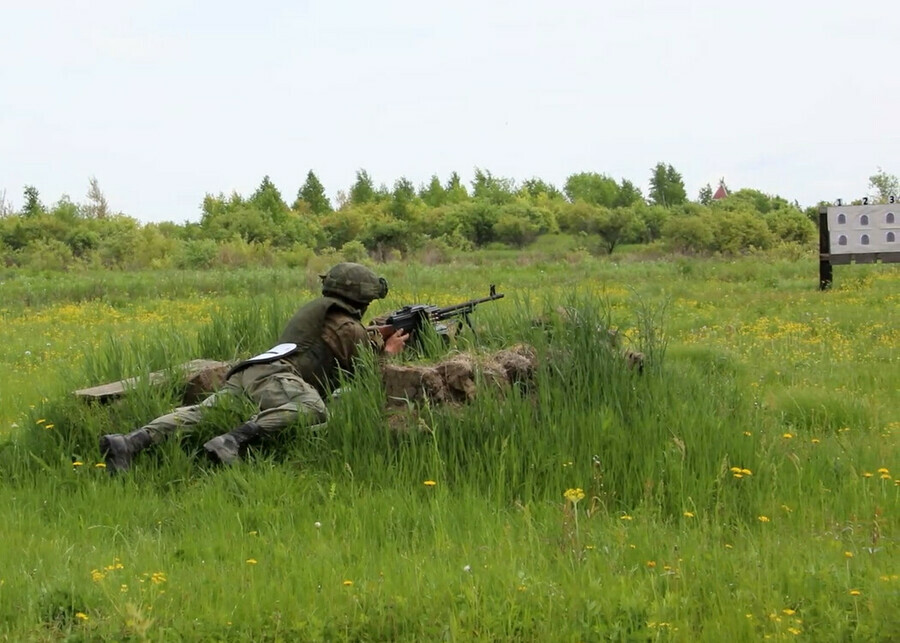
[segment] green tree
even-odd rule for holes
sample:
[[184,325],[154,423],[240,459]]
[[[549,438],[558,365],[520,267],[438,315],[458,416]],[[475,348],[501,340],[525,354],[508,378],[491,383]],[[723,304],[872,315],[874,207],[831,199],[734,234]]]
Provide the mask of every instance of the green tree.
[[600,208],[593,222],[594,231],[603,239],[604,246],[610,255],[618,244],[637,234],[637,229],[640,223],[633,209],[623,207],[614,209]]
[[433,208],[442,206],[446,203],[447,195],[447,190],[441,184],[437,175],[433,175],[428,186],[420,188],[419,196],[426,205]]
[[38,189],[29,185],[24,187],[24,205],[22,211],[22,215],[25,217],[35,217],[45,212],[45,209],[40,200]]
[[[332,211],[332,207],[330,202],[325,193],[324,187],[312,170],[310,170],[303,185],[298,192],[297,201],[301,201],[307,204],[311,212],[317,215],[322,215]],[[293,208],[298,210],[296,201]]]
[[698,202],[704,205],[710,205],[713,200],[713,191],[710,184],[708,182],[705,186],[700,189],[698,196]]
[[255,192],[251,196],[248,201],[249,204],[269,215],[276,223],[285,220],[288,210],[287,204],[283,200],[280,192],[270,179],[268,175],[266,175]]
[[349,199],[351,204],[355,205],[359,205],[373,201],[376,195],[374,184],[371,178],[364,169],[359,169],[356,174],[356,179],[350,190]]
[[542,195],[552,199],[557,199],[562,198],[563,194],[554,186],[538,178],[524,180],[518,191],[519,196],[525,196],[535,200]]
[[619,187],[615,180],[608,176],[592,172],[574,174],[568,177],[564,188],[564,192],[571,202],[581,200],[593,205],[598,205],[608,207],[615,207],[619,194]]
[[687,198],[685,188],[682,177],[671,164],[667,165],[661,162],[653,168],[650,183],[650,199],[655,204],[667,207],[672,207],[685,202]]
[[411,209],[411,205],[416,196],[415,188],[411,182],[403,176],[395,182],[393,190],[391,194],[391,200],[389,208],[390,213],[397,219],[406,220],[410,219]]
[[483,199],[494,204],[502,204],[511,202],[514,197],[514,193],[515,185],[512,179],[492,176],[491,171],[475,168],[475,174],[472,184],[474,198]]
[[446,203],[460,203],[469,199],[469,195],[467,189],[463,184],[460,177],[457,172],[452,172],[446,185]]
[[878,167],[878,172],[869,177],[869,190],[874,192],[874,197],[878,203],[888,203],[891,196],[900,197],[900,181],[897,176],[888,174]]
[[618,193],[614,205],[617,207],[626,207],[645,203],[644,202],[641,190],[630,181],[623,178],[618,188]]
[[11,203],[7,200],[6,195],[6,190],[0,190],[0,218],[8,217],[14,214],[14,209]]
[[89,189],[86,195],[88,202],[83,208],[84,215],[89,218],[104,219],[110,215],[107,201],[95,176],[89,178]]

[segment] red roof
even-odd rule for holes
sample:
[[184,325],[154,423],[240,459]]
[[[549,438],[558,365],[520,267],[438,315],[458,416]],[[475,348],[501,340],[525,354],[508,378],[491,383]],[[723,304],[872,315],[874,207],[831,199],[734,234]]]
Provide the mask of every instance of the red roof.
[[718,200],[726,198],[728,194],[727,190],[723,184],[720,184],[718,188],[712,197],[714,200]]

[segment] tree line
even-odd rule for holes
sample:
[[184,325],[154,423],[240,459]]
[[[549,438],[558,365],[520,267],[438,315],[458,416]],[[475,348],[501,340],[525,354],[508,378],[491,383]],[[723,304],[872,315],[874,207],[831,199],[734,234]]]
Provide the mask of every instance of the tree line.
[[[425,249],[447,255],[483,247],[525,247],[542,235],[564,233],[580,237],[586,250],[599,254],[611,254],[622,244],[653,244],[671,252],[732,254],[790,244],[813,247],[817,207],[802,210],[797,203],[745,187],[716,200],[711,185],[704,186],[694,200],[688,198],[681,174],[671,164],[659,163],[651,170],[647,197],[633,182],[594,172],[572,173],[561,188],[536,177],[519,182],[478,168],[467,186],[455,171],[443,181],[437,175],[418,187],[402,176],[390,187],[376,184],[364,169],[359,170],[352,185],[332,202],[312,169],[290,204],[267,175],[251,195],[206,194],[199,222],[142,224],[126,214],[112,212],[95,178],[91,179],[85,202],[75,203],[66,195],[50,207],[43,204],[35,186],[25,186],[21,210],[14,210],[0,194],[0,262],[7,266],[52,269],[95,267],[128,269],[177,267],[190,268],[251,264],[304,265],[314,253],[338,253],[349,259],[391,260]],[[897,178],[880,171],[869,179],[878,198],[896,193]]]

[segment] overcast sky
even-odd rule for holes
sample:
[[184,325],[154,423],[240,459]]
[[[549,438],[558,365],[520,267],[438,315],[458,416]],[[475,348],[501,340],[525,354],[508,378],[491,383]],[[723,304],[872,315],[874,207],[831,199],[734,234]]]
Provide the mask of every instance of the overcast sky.
[[536,176],[561,186],[572,172],[594,171],[632,180],[646,190],[651,167],[662,160],[682,172],[691,199],[704,184],[724,177],[730,188],[752,187],[809,205],[821,199],[861,197],[877,167],[900,174],[900,12],[887,0],[624,1],[320,1],[68,1],[0,2],[0,192],[20,208],[23,185],[35,185],[48,205],[65,193],[83,202],[90,176],[96,176],[112,208],[145,221],[198,221],[203,194],[237,191],[248,196],[268,173],[290,203],[310,168],[316,172],[331,197],[350,186],[358,169],[365,168],[378,185],[405,176],[418,185],[437,172],[443,182],[454,169],[468,182],[476,166],[519,181]]

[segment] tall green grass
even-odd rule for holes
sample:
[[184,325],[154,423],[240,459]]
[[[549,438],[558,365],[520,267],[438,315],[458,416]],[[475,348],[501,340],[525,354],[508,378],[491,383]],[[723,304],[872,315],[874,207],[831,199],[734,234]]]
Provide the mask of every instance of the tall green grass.
[[[314,430],[301,426],[231,469],[210,469],[197,452],[204,439],[241,421],[241,409],[223,409],[191,434],[138,457],[131,473],[112,480],[98,467],[97,438],[103,431],[131,429],[177,403],[178,387],[142,388],[111,406],[87,406],[63,394],[24,410],[23,428],[1,450],[3,519],[0,524],[0,633],[11,640],[70,638],[92,640],[763,640],[894,640],[899,631],[897,531],[896,350],[888,346],[865,353],[875,364],[852,364],[839,349],[811,348],[778,331],[762,342],[780,361],[746,349],[740,324],[754,320],[755,311],[800,322],[806,308],[851,329],[865,316],[843,298],[859,298],[870,314],[888,308],[896,275],[885,282],[865,278],[833,293],[805,293],[801,267],[744,264],[702,263],[685,274],[676,263],[614,267],[597,261],[571,270],[508,267],[498,280],[532,284],[477,312],[478,340],[467,335],[458,348],[483,352],[521,341],[535,346],[539,360],[535,382],[503,391],[486,384],[471,404],[386,410],[375,363],[364,362],[348,393],[332,404],[329,424]],[[235,358],[266,348],[298,301],[261,294],[246,300],[225,298],[216,314],[190,334],[161,325],[137,338],[112,335],[66,375],[66,388],[175,365],[188,357]],[[408,271],[409,288],[421,297],[475,290],[484,273],[418,266]],[[604,330],[619,327],[626,343],[648,354],[643,373],[629,369]],[[623,270],[624,294],[589,296],[593,272],[605,279],[612,270]],[[784,272],[780,287],[765,287],[764,280]],[[563,496],[578,487],[585,495],[575,503]],[[839,380],[855,395],[834,394]],[[576,317],[558,315],[559,307],[579,311]]]

